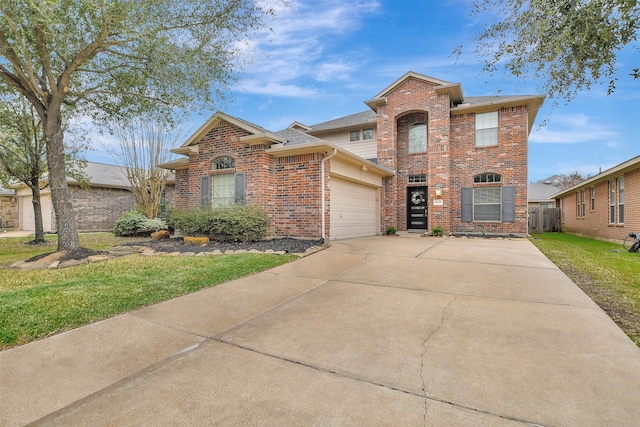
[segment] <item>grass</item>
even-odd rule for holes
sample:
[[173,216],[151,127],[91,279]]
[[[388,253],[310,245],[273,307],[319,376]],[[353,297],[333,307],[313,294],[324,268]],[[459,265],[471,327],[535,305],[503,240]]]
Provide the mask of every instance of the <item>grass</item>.
[[[275,267],[297,258],[290,255],[239,254],[210,257],[144,257],[136,255],[115,258],[101,263],[87,264],[65,269],[14,270],[5,268],[0,275],[0,349],[5,349],[68,330],[122,313]],[[0,263],[5,264],[55,250],[55,240],[42,245],[30,245],[25,243],[29,238],[2,238],[0,242]],[[93,249],[104,249],[130,240],[121,238],[117,239],[107,233],[81,234],[81,246]]]
[[640,347],[640,253],[628,253],[619,244],[560,233],[545,233],[541,235],[535,235],[532,242],[606,312],[636,344]]

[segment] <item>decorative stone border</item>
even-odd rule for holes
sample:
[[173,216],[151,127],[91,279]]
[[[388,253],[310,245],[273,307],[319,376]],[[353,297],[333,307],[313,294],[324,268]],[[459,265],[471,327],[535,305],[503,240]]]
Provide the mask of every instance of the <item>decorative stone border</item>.
[[[248,253],[282,255],[286,254],[286,251],[277,251],[270,249],[263,251],[259,251],[254,249],[248,250],[228,250],[224,251],[216,250],[209,252],[168,252],[156,251],[145,246],[118,246],[111,249],[108,254],[95,255],[79,260],[72,259],[63,261],[58,261],[66,253],[62,252],[53,253],[33,262],[17,261],[8,266],[9,268],[18,269],[39,269],[50,268],[48,269],[63,268],[90,263],[99,262],[122,256],[138,254],[142,256],[195,256],[199,257]],[[290,253],[299,257],[304,257],[320,251],[329,246],[326,245],[309,247],[304,253]]]

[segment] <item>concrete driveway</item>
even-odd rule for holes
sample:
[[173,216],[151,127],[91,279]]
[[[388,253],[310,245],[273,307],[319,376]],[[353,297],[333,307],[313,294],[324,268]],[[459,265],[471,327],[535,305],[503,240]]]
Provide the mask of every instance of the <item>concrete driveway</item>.
[[338,241],[329,249],[272,270],[189,295],[0,353],[0,424],[5,425],[160,425],[485,426],[637,426],[640,419],[640,349],[574,284],[527,240],[446,239],[404,235]]

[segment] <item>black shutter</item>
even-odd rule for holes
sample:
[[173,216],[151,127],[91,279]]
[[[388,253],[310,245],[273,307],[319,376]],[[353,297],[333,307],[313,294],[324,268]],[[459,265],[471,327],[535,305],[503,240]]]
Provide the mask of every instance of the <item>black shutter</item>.
[[502,222],[515,222],[515,198],[516,190],[515,186],[504,186],[502,189]]
[[235,172],[235,195],[234,200],[236,204],[245,204],[246,194],[246,174],[243,172]]
[[211,206],[211,180],[209,176],[202,176],[200,180],[200,206],[203,208]]
[[473,221],[473,188],[461,188],[461,221],[469,223]]

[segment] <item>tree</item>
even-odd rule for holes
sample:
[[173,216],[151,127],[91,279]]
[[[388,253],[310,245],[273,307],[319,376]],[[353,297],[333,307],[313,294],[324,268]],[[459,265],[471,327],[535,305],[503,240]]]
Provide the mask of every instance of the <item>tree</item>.
[[168,122],[159,118],[140,118],[126,123],[121,123],[115,126],[114,131],[117,141],[117,150],[110,150],[114,159],[125,171],[132,188],[138,207],[147,218],[152,219],[157,217],[161,199],[170,172],[157,166],[168,161],[171,157],[170,148],[176,145],[180,133],[179,126],[174,122]]
[[40,192],[47,185],[41,183],[41,177],[46,171],[45,146],[41,122],[33,109],[26,101],[19,99],[9,103],[4,98],[0,110],[0,167],[2,171],[2,181],[6,184],[15,183],[16,179],[31,189],[34,214],[35,235],[33,243],[45,243],[44,234]]
[[0,91],[19,93],[33,105],[43,123],[52,199],[57,223],[59,250],[71,250],[79,247],[78,232],[66,180],[63,124],[70,119],[70,106],[79,114],[83,113],[93,118],[95,123],[105,123],[112,117],[122,118],[150,111],[170,114],[174,108],[211,108],[233,81],[242,58],[242,48],[239,44],[250,32],[263,26],[263,18],[274,9],[265,10],[251,0],[192,0],[188,1],[162,0],[52,0],[45,2],[29,0],[3,0],[0,4]]
[[[603,80],[608,80],[608,94],[614,93],[616,81],[616,57],[619,50],[637,40],[640,32],[640,5],[637,0],[476,0],[472,14],[497,13],[501,20],[486,27],[477,38],[475,53],[484,59],[484,70],[493,73],[502,65],[508,73],[523,79],[542,82],[540,89],[551,98],[571,101],[579,91],[590,89],[592,85]],[[635,68],[628,71],[633,78],[640,78],[640,68]],[[461,46],[456,51],[461,52]]]
[[580,171],[575,171],[568,174],[562,174],[558,175],[558,187],[562,190],[572,187],[578,184],[587,179],[588,179],[589,175],[583,175]]
[[[0,111],[0,180],[6,184],[12,184],[17,181],[23,183],[31,189],[34,214],[35,235],[33,243],[45,243],[40,191],[48,187],[48,181],[42,178],[48,171],[45,153],[46,151],[42,123],[32,105],[23,98],[14,95],[1,98]],[[81,143],[65,149],[67,170],[66,174],[75,178],[82,185],[86,185],[87,180],[81,171],[86,162],[78,156],[84,147]]]

